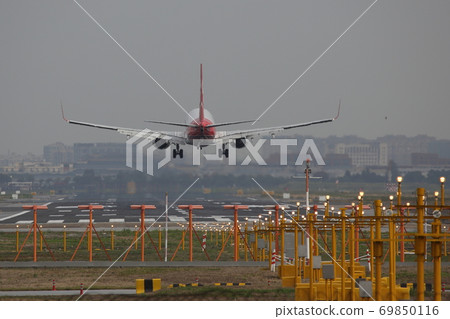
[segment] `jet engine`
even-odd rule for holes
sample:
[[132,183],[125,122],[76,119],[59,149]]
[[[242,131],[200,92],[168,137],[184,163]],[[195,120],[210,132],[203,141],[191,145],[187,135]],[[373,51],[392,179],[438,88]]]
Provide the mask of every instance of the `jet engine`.
[[161,138],[156,138],[154,143],[158,148],[159,149],[166,149],[170,146],[170,142],[163,140],[159,139]]
[[239,138],[241,139],[236,139],[235,142],[235,147],[238,149],[245,147],[245,145],[246,139],[244,138]]

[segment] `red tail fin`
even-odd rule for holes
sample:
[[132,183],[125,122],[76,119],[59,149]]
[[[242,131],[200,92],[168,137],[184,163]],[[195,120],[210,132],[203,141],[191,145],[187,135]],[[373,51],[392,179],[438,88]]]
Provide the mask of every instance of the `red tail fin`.
[[204,110],[203,93],[203,82],[202,67],[202,63],[200,66],[200,83],[201,81],[200,96],[199,114],[199,118],[200,122],[203,122],[204,118]]

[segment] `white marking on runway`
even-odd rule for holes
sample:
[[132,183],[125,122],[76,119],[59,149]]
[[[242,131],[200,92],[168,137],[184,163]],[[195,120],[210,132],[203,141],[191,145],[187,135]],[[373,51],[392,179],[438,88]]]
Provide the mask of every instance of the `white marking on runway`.
[[125,222],[125,219],[121,218],[118,218],[114,219],[109,219],[109,222],[112,223],[121,223]]
[[169,220],[172,222],[186,222],[186,219],[182,217],[174,216],[169,216]]
[[[80,223],[89,223],[89,219],[81,219],[77,222]],[[92,221],[94,222],[94,218]]]
[[117,214],[108,213],[106,214],[102,214],[103,217],[113,216],[117,216]]
[[[145,222],[155,222],[156,221],[155,218],[147,218],[146,217]],[[139,222],[141,222],[141,218],[139,218]]]
[[221,222],[230,222],[231,220],[232,219],[221,216],[212,216],[212,219],[213,217],[216,221]]
[[79,217],[89,217],[89,214],[77,214],[74,216]]
[[57,206],[56,209],[76,209],[79,207],[77,206]]
[[63,220],[50,220],[46,223],[50,223],[48,224],[53,223],[51,224],[58,223],[62,223],[65,221]]
[[23,220],[16,222],[16,224],[29,224],[33,223],[33,220]]
[[72,212],[72,210],[58,210],[59,213],[68,213]]
[[19,216],[29,212],[31,211],[29,210],[25,211],[24,211],[11,215],[0,219],[0,222],[5,220]]
[[49,215],[49,217],[62,217],[65,215]]

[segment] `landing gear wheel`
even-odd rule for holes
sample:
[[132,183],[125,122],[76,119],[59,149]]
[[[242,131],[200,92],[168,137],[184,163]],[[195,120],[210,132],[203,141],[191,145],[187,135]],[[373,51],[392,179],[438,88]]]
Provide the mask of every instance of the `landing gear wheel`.
[[176,155],[179,155],[181,159],[182,157],[183,159],[183,150],[181,149],[180,148],[178,144],[176,145],[176,149],[173,150],[172,155],[174,159],[178,156]]
[[227,158],[229,157],[229,149],[226,149],[226,144],[223,144],[221,149],[219,149],[219,156],[221,159],[224,155],[226,159]]

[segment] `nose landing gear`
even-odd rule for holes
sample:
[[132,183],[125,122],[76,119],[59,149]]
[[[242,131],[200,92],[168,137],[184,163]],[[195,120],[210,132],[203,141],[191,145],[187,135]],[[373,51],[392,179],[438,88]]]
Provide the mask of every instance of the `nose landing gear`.
[[173,150],[173,158],[175,159],[177,156],[178,154],[181,160],[183,157],[183,149],[180,149],[179,144],[177,144],[176,147],[177,148]]

